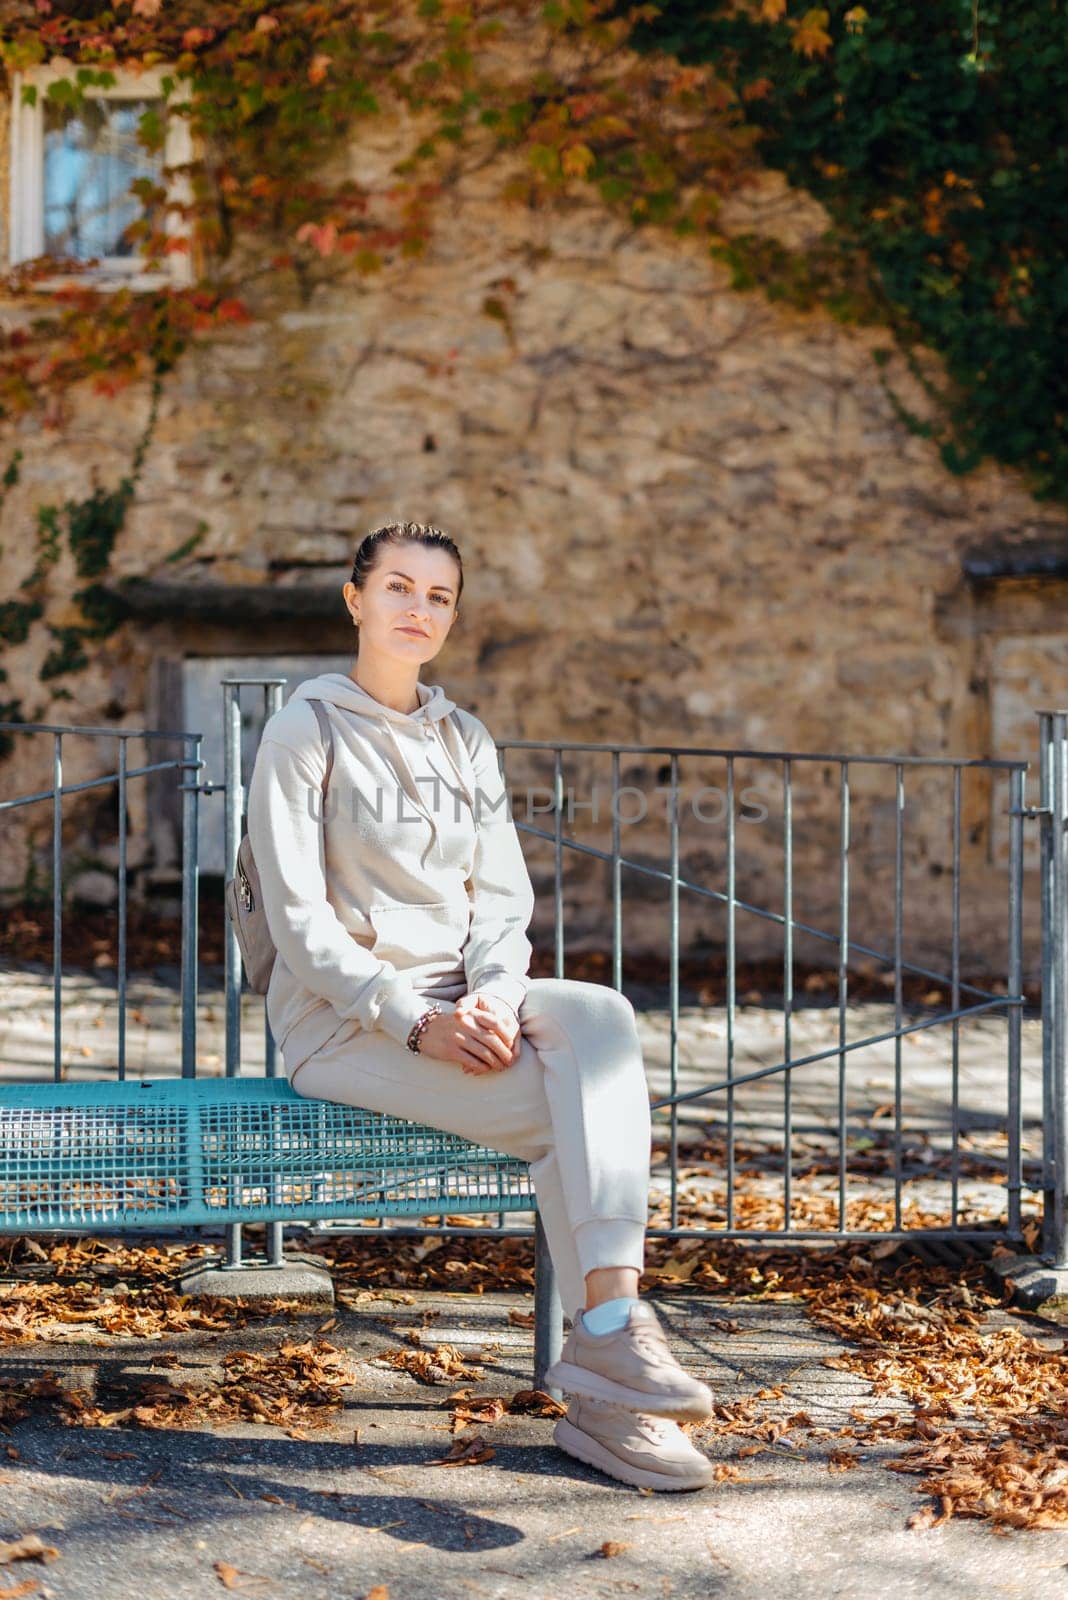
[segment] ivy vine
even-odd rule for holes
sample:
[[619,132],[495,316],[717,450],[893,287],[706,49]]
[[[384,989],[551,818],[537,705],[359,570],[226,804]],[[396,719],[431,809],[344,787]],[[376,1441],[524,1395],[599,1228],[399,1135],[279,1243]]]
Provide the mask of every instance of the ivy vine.
[[[153,382],[150,409],[129,470],[112,491],[97,487],[82,501],[69,500],[61,506],[45,505],[37,509],[37,558],[31,572],[18,587],[28,597],[0,603],[0,646],[25,643],[32,624],[45,616],[44,598],[48,574],[60,558],[64,536],[78,577],[97,581],[109,571],[113,549],[134,498],[145,457],[157,423],[162,378],[159,374]],[[84,644],[110,635],[125,617],[125,608],[104,584],[92,580],[71,594],[81,611],[81,622],[45,625],[54,642],[39,670],[40,681],[48,682],[83,669],[90,661]],[[26,721],[20,700],[0,701],[0,721]],[[17,482],[21,452],[16,451],[2,479],[5,490]],[[13,747],[12,735],[3,731],[0,735],[0,757],[8,755]],[[53,698],[69,698],[69,690],[53,690]],[[7,670],[0,665],[0,682],[8,680]]]
[[[813,8],[801,0],[673,0],[649,10],[630,37],[639,49],[670,52],[685,64],[715,63],[745,105],[765,162],[817,197],[834,220],[836,233],[863,255],[885,322],[936,404],[937,425],[922,422],[898,400],[898,413],[907,426],[935,440],[948,471],[963,475],[988,456],[1023,471],[1036,498],[1068,500],[1068,374],[1061,331],[1068,322],[1068,144],[1064,137],[1064,108],[1068,100],[1068,11],[1063,0],[1031,0],[1025,7],[994,0],[902,0],[872,9],[838,0]],[[919,343],[939,351],[949,382],[933,390],[913,357]],[[735,276],[739,287],[749,287],[765,274],[749,259]]]

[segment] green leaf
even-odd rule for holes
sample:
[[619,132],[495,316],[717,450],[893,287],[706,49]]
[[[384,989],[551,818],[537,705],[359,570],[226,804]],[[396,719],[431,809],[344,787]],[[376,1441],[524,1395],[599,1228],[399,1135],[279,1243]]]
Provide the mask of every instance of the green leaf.
[[75,108],[81,105],[84,97],[79,85],[67,78],[62,77],[54,80],[47,86],[46,93],[47,98],[54,104],[63,107]]
[[143,147],[152,152],[161,150],[165,143],[165,122],[158,108],[149,106],[140,117],[138,123],[138,138]]

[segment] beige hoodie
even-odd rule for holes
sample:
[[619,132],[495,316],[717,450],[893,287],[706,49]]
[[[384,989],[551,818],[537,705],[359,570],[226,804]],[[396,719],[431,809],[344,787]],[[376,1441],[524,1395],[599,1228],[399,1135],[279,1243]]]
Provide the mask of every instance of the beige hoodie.
[[[492,737],[479,718],[453,704],[440,686],[417,683],[420,709],[402,713],[375,699],[341,671],[303,680],[265,724],[248,789],[247,822],[270,932],[278,950],[266,998],[268,1019],[288,1076],[351,1018],[365,1029],[380,1028],[402,1044],[431,999],[454,1000],[470,989],[490,990],[518,1010],[524,996],[532,947],[525,933],[534,911],[534,897]],[[321,789],[328,756],[310,698],[322,699],[333,730],[333,765],[324,808]]]

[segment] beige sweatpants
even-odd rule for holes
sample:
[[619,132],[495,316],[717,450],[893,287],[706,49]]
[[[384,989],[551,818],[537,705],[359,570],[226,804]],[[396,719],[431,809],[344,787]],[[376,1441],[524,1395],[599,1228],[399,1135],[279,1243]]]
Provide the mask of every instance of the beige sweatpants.
[[302,1096],[349,1104],[426,1123],[527,1161],[558,1282],[563,1311],[570,1317],[586,1303],[584,1275],[596,1267],[627,1266],[642,1270],[648,1211],[651,1137],[649,1098],[633,1005],[615,989],[583,980],[532,978],[520,1012],[521,1048],[515,1064],[489,1074],[467,1074],[459,1065],[410,1051],[381,1030],[365,1031],[356,1023],[347,1025],[295,1069],[291,1086]]

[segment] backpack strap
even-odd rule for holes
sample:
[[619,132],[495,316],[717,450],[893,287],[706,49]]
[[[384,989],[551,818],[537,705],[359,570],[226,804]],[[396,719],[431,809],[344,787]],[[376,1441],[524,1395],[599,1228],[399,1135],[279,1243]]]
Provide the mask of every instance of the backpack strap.
[[324,793],[329,783],[332,770],[334,750],[332,726],[321,701],[312,697],[311,703],[319,725],[327,755],[325,776],[323,782],[323,789]]

